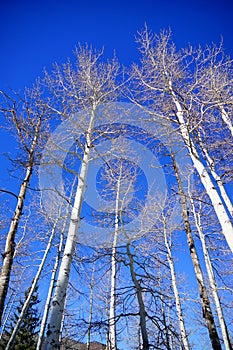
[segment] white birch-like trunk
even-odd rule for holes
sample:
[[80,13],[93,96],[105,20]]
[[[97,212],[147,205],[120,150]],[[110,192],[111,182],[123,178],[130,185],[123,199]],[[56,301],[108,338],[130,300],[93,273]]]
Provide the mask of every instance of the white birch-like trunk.
[[211,306],[204,280],[203,272],[202,271],[197,253],[194,238],[193,240],[192,232],[189,220],[187,205],[187,201],[185,193],[183,187],[178,168],[174,155],[171,151],[171,156],[174,170],[178,185],[181,202],[182,216],[184,222],[184,226],[187,238],[188,246],[189,246],[189,250],[193,265],[198,286],[201,300],[202,304],[203,317],[205,318],[206,323],[213,350],[220,350],[222,349],[219,338],[218,334],[217,329],[213,315]]
[[87,334],[87,350],[90,350],[91,336],[92,321],[93,315],[93,295],[94,285],[94,281],[95,265],[93,265],[91,281],[90,286],[90,295],[89,302],[90,306],[89,311],[89,318]]
[[51,277],[51,280],[47,296],[43,315],[40,328],[40,333],[39,333],[37,345],[36,350],[41,350],[44,338],[45,330],[47,322],[52,295],[55,283],[58,268],[61,255],[62,251],[63,241],[64,230],[62,230],[58,251],[54,265]]
[[215,303],[220,326],[224,344],[226,350],[232,350],[232,347],[230,341],[229,336],[224,318],[222,309],[218,293],[217,287],[213,270],[211,261],[209,255],[205,240],[204,234],[202,228],[200,216],[196,211],[194,203],[192,199],[191,198],[192,211],[194,216],[195,224],[197,228],[202,245],[203,253],[209,280],[210,284],[211,291]]
[[31,287],[26,300],[24,304],[16,324],[9,340],[5,350],[11,350],[13,346],[18,332],[25,315],[28,309],[30,302],[32,296],[38,284],[39,279],[45,264],[48,255],[51,248],[53,239],[55,235],[55,231],[57,223],[58,220],[56,220],[52,229],[52,231],[45,251],[39,267],[34,279],[33,280]]
[[231,134],[233,138],[233,126],[230,119],[228,114],[226,110],[221,106],[220,107],[220,108],[222,119],[227,126],[231,133]]
[[[15,305],[16,299],[21,291],[21,285],[19,284],[16,289],[12,291],[11,295],[8,299],[7,305],[5,307],[4,314],[3,312],[2,319],[4,319],[4,323],[2,323],[1,327],[0,338],[0,342],[2,338],[7,326],[9,321],[12,314],[12,311]],[[23,269],[18,277],[18,280],[21,281],[22,277],[24,274],[25,270]],[[7,310],[7,314],[6,312]]]
[[185,327],[185,326],[181,305],[179,293],[177,285],[177,282],[175,268],[173,260],[172,252],[168,241],[167,233],[167,229],[165,225],[164,223],[164,231],[163,229],[164,239],[167,251],[167,257],[170,269],[172,281],[172,285],[175,298],[176,306],[181,335],[182,343],[183,343],[183,347],[185,350],[189,350],[190,349],[188,339],[187,333]]
[[119,228],[119,209],[120,193],[120,189],[121,175],[119,175],[117,182],[116,194],[115,209],[114,235],[112,248],[111,269],[111,283],[110,296],[109,319],[109,339],[108,350],[117,350],[116,331],[115,309],[116,305],[116,267],[117,263],[116,259],[117,251],[117,243]]
[[177,118],[179,123],[180,129],[181,134],[185,143],[188,148],[190,156],[192,160],[193,164],[199,175],[202,183],[210,199],[222,229],[222,231],[231,250],[233,253],[233,226],[229,217],[225,209],[224,205],[210,176],[205,167],[201,161],[197,151],[193,142],[191,138],[186,124],[184,120],[183,111],[181,105],[176,97],[175,93],[173,89],[171,81],[170,82],[170,91],[173,101],[176,106],[177,110]]
[[50,311],[50,316],[47,333],[46,350],[59,349],[59,339],[66,296],[69,280],[73,253],[77,240],[77,234],[80,222],[80,215],[82,207],[83,197],[86,187],[86,181],[91,150],[91,139],[95,116],[95,108],[93,108],[86,136],[86,143],[77,187],[74,204],[71,215],[67,238],[63,255],[59,271],[58,278]]
[[214,161],[210,156],[208,151],[204,145],[202,141],[200,134],[198,138],[198,139],[203,152],[206,158],[208,166],[212,175],[215,180],[221,194],[222,198],[224,201],[228,210],[232,217],[233,217],[233,206],[231,201],[226,191],[223,183],[220,177],[217,173],[215,168]]
[[[62,252],[63,246],[64,235],[67,224],[68,217],[69,211],[69,205],[67,205],[65,213],[66,220],[64,221],[60,235],[60,240],[57,254],[52,272],[47,296],[45,306],[41,323],[40,328],[40,330],[38,338],[36,350],[41,350],[43,343],[44,338],[45,330],[47,323],[52,296],[55,284],[57,273]],[[69,200],[71,201],[71,200],[76,182],[76,178],[73,182],[70,194]]]
[[164,294],[162,294],[161,297],[161,311],[163,323],[164,328],[165,338],[166,339],[165,342],[164,341],[167,350],[172,350],[170,342],[171,336],[170,338],[169,330],[167,325],[167,321],[164,307]]

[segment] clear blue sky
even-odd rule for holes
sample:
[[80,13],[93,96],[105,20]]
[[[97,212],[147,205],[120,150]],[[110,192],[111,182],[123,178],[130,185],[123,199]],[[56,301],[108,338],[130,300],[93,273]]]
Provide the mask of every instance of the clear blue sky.
[[151,29],[156,32],[163,28],[171,27],[174,40],[179,48],[185,45],[189,42],[194,45],[215,42],[219,42],[221,34],[224,38],[224,45],[227,52],[233,54],[233,32],[232,28],[233,6],[233,0],[198,0],[194,1],[186,0],[121,0],[117,1],[93,0],[82,1],[78,0],[30,0],[0,0],[0,89],[6,89],[10,87],[16,90],[22,89],[25,85],[29,86],[40,73],[45,66],[49,69],[53,61],[63,62],[67,56],[72,56],[72,51],[77,43],[91,43],[95,48],[100,48],[104,45],[108,56],[112,55],[114,48],[120,60],[125,66],[137,57],[137,51],[134,37],[137,31],[141,29],[146,22]]

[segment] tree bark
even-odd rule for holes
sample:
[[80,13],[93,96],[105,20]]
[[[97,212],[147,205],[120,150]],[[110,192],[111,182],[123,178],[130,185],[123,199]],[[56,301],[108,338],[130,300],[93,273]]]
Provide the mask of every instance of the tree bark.
[[143,302],[142,290],[141,286],[137,278],[134,268],[134,261],[133,256],[130,251],[130,243],[128,243],[127,246],[127,254],[129,258],[129,262],[131,277],[133,282],[136,289],[136,293],[139,306],[140,321],[140,325],[142,340],[142,349],[145,350],[149,350],[149,343],[147,330],[146,325],[146,313],[144,301]]
[[220,108],[222,119],[227,126],[231,133],[231,134],[233,138],[233,126],[231,121],[227,112],[223,107],[224,106],[220,106]]
[[201,223],[200,216],[196,211],[194,203],[192,199],[191,200],[192,210],[194,217],[195,222],[199,235],[202,245],[203,252],[210,285],[211,292],[215,303],[220,326],[224,344],[226,350],[232,350],[232,346],[230,340],[229,334],[227,328],[224,317],[220,301],[218,294],[218,291],[215,279],[214,273],[207,246],[206,245],[205,239]]
[[7,236],[3,258],[3,265],[1,270],[0,281],[0,323],[1,325],[2,316],[9,285],[14,256],[15,250],[15,238],[18,228],[19,222],[23,212],[24,203],[27,190],[32,175],[34,163],[34,156],[39,136],[41,125],[41,117],[40,117],[35,127],[35,132],[34,136],[29,153],[28,163],[27,167],[26,174],[20,188],[19,194],[16,207]]
[[117,182],[116,192],[115,211],[114,235],[114,236],[112,248],[111,271],[111,282],[110,297],[109,320],[109,339],[108,350],[117,350],[116,329],[116,317],[115,313],[116,303],[116,269],[117,259],[116,261],[117,253],[117,243],[119,228],[119,223],[120,191],[121,175],[120,173]]
[[198,132],[198,140],[203,153],[206,159],[208,167],[218,187],[223,200],[231,216],[233,217],[233,206],[231,201],[226,191],[223,183],[220,176],[217,173],[215,167],[214,160],[211,158],[207,149],[204,145],[204,144],[201,138],[200,132]]
[[83,197],[86,186],[86,180],[88,171],[88,167],[90,159],[91,145],[92,131],[94,126],[95,114],[95,106],[92,111],[86,136],[86,143],[78,181],[74,205],[72,209],[69,228],[67,238],[63,255],[59,271],[58,278],[50,311],[50,318],[47,331],[46,350],[54,350],[60,348],[59,339],[60,334],[65,302],[69,279],[72,260],[73,253],[77,240],[77,233],[80,222],[80,215],[82,207]]
[[91,347],[91,330],[92,326],[93,310],[93,295],[94,285],[94,281],[95,265],[93,265],[92,274],[90,285],[90,295],[89,302],[90,300],[89,315],[89,319],[87,333],[87,350],[91,350],[90,345]]
[[173,167],[177,181],[179,190],[179,194],[181,198],[181,202],[182,216],[183,220],[189,248],[189,250],[193,265],[199,290],[201,300],[202,304],[203,316],[205,319],[207,327],[213,350],[220,350],[222,349],[219,338],[212,311],[211,306],[205,285],[202,270],[199,261],[196,249],[194,240],[192,234],[189,218],[187,206],[187,202],[185,192],[184,193],[182,182],[179,174],[179,170],[174,155],[171,151],[171,155]]
[[167,257],[170,269],[172,281],[172,285],[175,298],[176,306],[181,334],[181,339],[183,344],[183,348],[186,350],[190,350],[188,339],[187,332],[186,332],[184,320],[182,311],[181,306],[179,293],[177,285],[177,282],[175,268],[173,260],[172,252],[168,241],[166,224],[164,221],[164,227],[163,231],[165,244],[167,249]]
[[56,277],[60,259],[61,257],[63,242],[63,237],[66,223],[65,223],[60,236],[60,241],[58,251],[54,265],[51,277],[51,279],[47,296],[45,306],[41,323],[40,330],[38,338],[36,350],[41,350],[43,341],[44,339],[44,335],[48,317],[51,299],[52,299],[52,293],[54,288],[55,282]]
[[177,98],[175,93],[173,89],[172,83],[173,82],[169,81],[169,90],[172,97],[174,103],[177,109],[176,113],[178,122],[180,127],[180,131],[183,138],[184,142],[187,147],[194,166],[198,173],[201,181],[211,201],[216,214],[220,224],[222,228],[222,231],[231,250],[233,253],[233,226],[215,186],[212,181],[210,176],[207,171],[205,167],[201,161],[197,151],[189,133],[187,126],[185,123],[183,115],[183,110],[180,103]]
[[23,306],[16,324],[9,340],[5,350],[11,350],[13,346],[20,327],[26,313],[28,309],[31,299],[32,296],[38,284],[40,276],[44,267],[45,263],[51,247],[52,246],[52,242],[55,235],[55,231],[57,223],[58,220],[56,220],[52,229],[52,231],[45,251],[41,262],[37,272],[34,279],[33,280],[30,290]]

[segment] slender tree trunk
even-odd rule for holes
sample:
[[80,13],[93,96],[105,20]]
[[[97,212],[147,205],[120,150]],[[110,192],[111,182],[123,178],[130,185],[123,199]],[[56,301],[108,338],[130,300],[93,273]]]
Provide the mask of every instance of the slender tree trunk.
[[141,328],[139,323],[138,328],[138,333],[137,331],[138,339],[138,350],[141,350]]
[[201,300],[202,304],[203,316],[205,319],[211,342],[213,350],[222,350],[214,319],[209,299],[205,285],[203,275],[199,261],[196,249],[194,240],[193,240],[191,228],[189,220],[186,197],[183,188],[182,182],[179,174],[179,170],[173,153],[171,152],[172,163],[177,181],[179,190],[179,194],[181,198],[182,217],[184,222],[184,226],[187,237],[189,247],[190,255],[192,260],[197,281]]
[[48,255],[51,248],[53,239],[55,234],[56,225],[58,220],[56,220],[52,229],[51,235],[45,251],[41,262],[37,272],[33,281],[29,292],[26,300],[24,304],[18,319],[10,338],[7,345],[5,350],[11,350],[13,346],[20,327],[25,315],[27,311],[33,294],[36,289],[37,286],[43,269]]
[[183,111],[182,107],[175,94],[171,81],[169,81],[169,87],[172,98],[175,105],[177,109],[177,119],[180,127],[180,131],[184,141],[187,147],[188,147],[189,153],[195,168],[200,176],[200,179],[211,201],[216,214],[218,218],[220,224],[222,228],[222,231],[231,250],[233,253],[233,226],[215,186],[212,181],[211,178],[206,169],[201,161],[197,151],[189,133],[187,126],[184,120]]
[[[65,218],[66,218],[63,224],[60,235],[60,240],[57,254],[52,272],[51,277],[50,283],[46,300],[45,306],[41,323],[40,328],[40,330],[38,338],[36,350],[41,350],[44,338],[45,330],[47,323],[52,296],[53,293],[56,280],[57,273],[60,261],[63,248],[64,235],[67,225],[68,216],[69,212],[69,203],[66,208],[65,214]],[[72,197],[76,182],[76,179],[74,179],[70,193],[69,201],[71,202]],[[60,211],[59,214],[61,214]]]
[[129,262],[131,277],[136,289],[136,293],[139,306],[140,321],[140,325],[142,340],[142,349],[145,350],[149,350],[149,343],[147,330],[146,325],[146,313],[144,301],[143,302],[142,290],[141,286],[137,278],[134,268],[134,261],[133,256],[130,251],[130,243],[128,243],[127,246],[127,254],[129,258]]
[[207,271],[210,284],[211,292],[213,296],[215,303],[220,326],[223,339],[225,347],[226,350],[232,350],[232,346],[230,340],[228,331],[226,325],[222,310],[221,304],[219,299],[217,287],[211,262],[206,244],[204,234],[202,228],[200,217],[200,216],[196,211],[194,203],[192,199],[191,198],[192,210],[196,226],[198,231],[201,242]]
[[178,316],[179,323],[181,334],[181,339],[183,344],[183,348],[186,350],[190,350],[188,339],[187,332],[186,332],[184,320],[182,311],[181,307],[180,298],[178,290],[177,283],[175,268],[173,260],[172,252],[168,241],[167,230],[166,224],[164,221],[164,229],[163,231],[165,243],[167,250],[167,257],[170,269],[172,281],[172,285],[175,298],[177,314]]
[[233,138],[233,126],[228,114],[226,110],[221,106],[220,108],[222,119],[227,126],[231,133],[231,134]]
[[210,171],[212,175],[215,180],[221,194],[222,198],[223,199],[230,214],[233,218],[233,206],[229,197],[226,191],[223,183],[220,176],[217,173],[215,167],[214,161],[210,156],[208,151],[204,145],[204,144],[202,141],[200,133],[198,135],[198,140],[204,155],[205,155],[208,166]]
[[60,237],[60,241],[58,249],[58,251],[54,265],[51,277],[51,280],[47,296],[43,315],[40,328],[40,333],[39,333],[37,345],[36,350],[41,350],[44,338],[44,335],[48,317],[52,296],[56,279],[57,272],[62,251],[64,234],[65,226],[62,230]]
[[93,265],[91,281],[90,286],[90,300],[89,317],[88,327],[87,334],[87,350],[90,350],[91,336],[92,321],[93,315],[93,297],[94,281],[95,265]]
[[109,320],[109,342],[108,349],[111,350],[117,350],[116,329],[116,319],[115,315],[116,301],[116,271],[117,259],[116,261],[117,255],[117,244],[119,228],[119,210],[120,192],[121,174],[120,174],[117,181],[115,211],[114,236],[112,248],[111,271],[111,284],[110,297]]
[[34,163],[34,158],[35,150],[37,145],[41,124],[41,118],[40,118],[35,128],[35,134],[29,152],[29,156],[27,168],[25,177],[21,185],[16,207],[7,236],[5,248],[5,251],[3,255],[3,264],[0,277],[0,325],[1,321],[5,302],[8,290],[13,262],[15,250],[15,237],[23,210],[27,188],[29,184],[32,175]]
[[86,136],[86,143],[78,183],[74,204],[72,209],[70,223],[67,238],[63,255],[59,271],[57,283],[50,312],[50,318],[48,326],[46,346],[45,350],[59,349],[59,338],[65,302],[69,279],[73,253],[77,240],[77,234],[80,222],[80,215],[82,207],[83,197],[86,186],[86,179],[88,171],[88,167],[90,159],[92,130],[93,130],[95,115],[95,108],[93,108]]
[[162,316],[164,328],[166,349],[168,350],[172,350],[170,343],[170,337],[167,324],[166,316],[164,308],[164,297],[162,294],[161,299],[161,306]]

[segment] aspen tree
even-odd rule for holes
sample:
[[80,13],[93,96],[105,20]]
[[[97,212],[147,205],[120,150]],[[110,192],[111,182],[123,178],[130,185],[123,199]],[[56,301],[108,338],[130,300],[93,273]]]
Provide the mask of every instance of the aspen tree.
[[91,152],[93,144],[93,130],[95,126],[95,120],[98,106],[104,103],[112,100],[116,97],[118,86],[116,81],[119,71],[119,66],[115,58],[112,62],[105,63],[101,61],[102,52],[98,53],[88,47],[84,48],[80,47],[76,52],[76,66],[74,69],[69,61],[62,69],[56,65],[54,76],[46,74],[45,81],[52,94],[56,96],[59,100],[57,105],[53,106],[50,100],[50,108],[64,118],[69,114],[83,108],[84,112],[84,120],[78,121],[81,129],[85,135],[85,141],[79,174],[78,175],[78,183],[73,207],[71,212],[69,228],[62,259],[58,274],[58,278],[50,310],[50,316],[48,326],[46,345],[46,350],[59,348],[59,339],[65,303],[66,294],[69,280],[71,265],[74,250],[77,240],[77,234],[80,222],[80,217],[85,189],[89,163],[91,159]]
[[46,106],[42,104],[42,95],[38,83],[32,90],[25,90],[25,98],[23,99],[17,96],[15,100],[5,93],[1,91],[0,92],[4,100],[0,109],[7,118],[10,128],[14,130],[17,136],[17,140],[22,151],[24,160],[19,162],[25,169],[25,173],[17,196],[17,202],[12,220],[7,235],[4,254],[3,255],[3,263],[0,276],[0,324],[8,290],[15,251],[15,238],[23,211],[26,195],[33,171],[38,161],[38,154],[42,147],[46,138],[48,131],[48,124],[47,122],[50,115]]
[[[140,35],[138,40],[140,45],[140,50],[142,54],[142,67],[133,66],[133,75],[138,86],[137,93],[131,98],[137,103],[141,104],[142,109],[147,104],[146,110],[151,110],[151,118],[155,120],[157,116],[174,125],[174,129],[179,132],[188,151],[189,155],[198,174],[201,182],[210,199],[222,229],[222,232],[231,250],[233,251],[233,225],[231,221],[231,216],[227,211],[223,200],[218,191],[218,186],[212,177],[207,166],[199,154],[197,146],[193,137],[193,131],[202,120],[202,104],[194,103],[200,99],[199,94],[195,95],[195,89],[198,84],[195,81],[195,72],[189,71],[189,65],[186,60],[190,53],[185,52],[176,52],[175,46],[170,39],[170,32],[162,32],[159,36],[154,35],[146,29]],[[193,116],[199,113],[199,121],[192,126]],[[192,80],[192,73],[194,77]]]

